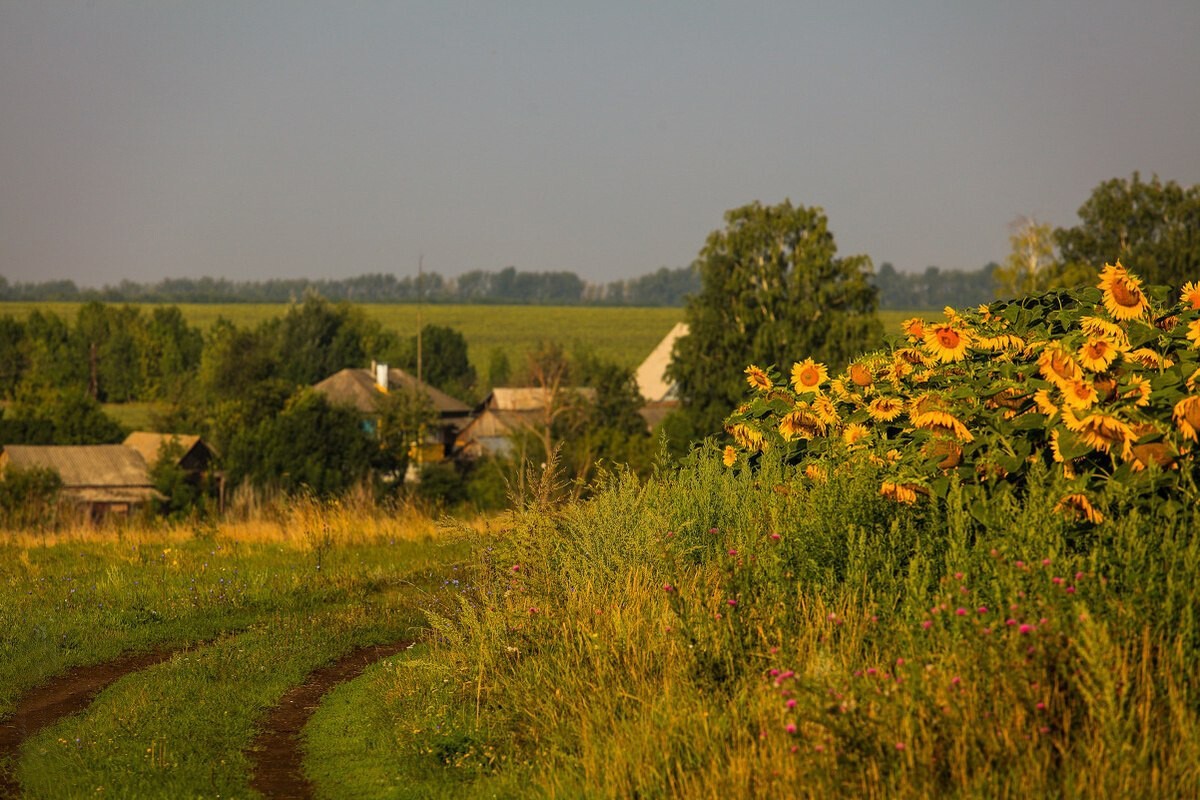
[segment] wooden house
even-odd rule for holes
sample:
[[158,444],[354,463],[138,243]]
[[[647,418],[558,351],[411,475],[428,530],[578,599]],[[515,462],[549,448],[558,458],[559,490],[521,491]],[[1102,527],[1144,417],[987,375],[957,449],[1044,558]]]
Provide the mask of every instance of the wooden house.
[[427,397],[437,416],[437,424],[427,433],[420,460],[424,462],[435,462],[445,459],[452,451],[456,435],[470,420],[471,408],[459,400],[421,381],[402,370],[379,363],[374,369],[346,368],[314,385],[313,389],[325,396],[331,404],[352,407],[363,415],[365,425],[372,431],[377,429],[380,406],[387,394],[400,391],[421,392]]
[[[470,459],[485,456],[508,456],[513,454],[513,435],[519,432],[543,430],[549,422],[548,406],[553,400],[553,393],[548,389],[540,387],[496,387],[476,409],[474,417],[458,434],[455,445],[456,450]],[[594,402],[596,394],[592,388],[571,388],[564,391],[584,402]]]
[[165,499],[153,486],[145,460],[137,450],[121,445],[82,445],[60,446],[6,445],[0,456],[0,474],[9,467],[20,469],[49,469],[58,474],[62,482],[61,498],[83,507],[93,519],[113,514],[127,515],[137,508],[151,502]]

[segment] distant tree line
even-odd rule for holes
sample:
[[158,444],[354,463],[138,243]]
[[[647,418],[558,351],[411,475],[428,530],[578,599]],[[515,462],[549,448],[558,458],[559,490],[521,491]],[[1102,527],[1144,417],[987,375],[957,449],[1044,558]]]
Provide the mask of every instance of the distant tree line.
[[699,289],[699,278],[691,268],[662,268],[645,276],[592,285],[570,271],[531,272],[509,267],[495,272],[474,270],[450,279],[435,272],[399,277],[389,274],[373,274],[341,279],[281,279],[262,281],[234,281],[210,278],[172,278],[149,284],[125,280],[116,285],[99,288],[81,288],[70,280],[22,283],[0,278],[0,301],[65,302],[96,301],[123,303],[295,303],[311,292],[333,301],[393,303],[400,302],[562,305],[654,306],[682,306],[687,295]]
[[891,263],[884,262],[871,277],[871,283],[878,289],[880,309],[893,310],[939,310],[947,306],[960,308],[989,302],[995,298],[996,288],[995,271],[998,266],[992,262],[977,270],[942,269],[936,266],[929,266],[923,272],[911,273],[897,271]]

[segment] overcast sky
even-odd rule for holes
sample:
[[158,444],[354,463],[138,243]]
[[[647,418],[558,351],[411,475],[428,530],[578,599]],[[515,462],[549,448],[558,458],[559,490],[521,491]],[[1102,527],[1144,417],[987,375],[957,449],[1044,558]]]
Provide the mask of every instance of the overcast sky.
[[1197,0],[759,3],[661,2],[393,2],[268,0],[0,0],[0,273],[11,282],[69,278],[84,286],[204,275],[244,280],[414,273],[421,254],[426,268],[450,276],[471,269],[573,270],[589,281],[605,281],[690,263],[725,210],[756,200],[823,206],[842,254],[863,253],[901,269],[976,268],[1005,256],[1010,223],[1021,214],[1068,226],[1097,183],[1137,171],[1186,184],[1200,183],[1200,4]]

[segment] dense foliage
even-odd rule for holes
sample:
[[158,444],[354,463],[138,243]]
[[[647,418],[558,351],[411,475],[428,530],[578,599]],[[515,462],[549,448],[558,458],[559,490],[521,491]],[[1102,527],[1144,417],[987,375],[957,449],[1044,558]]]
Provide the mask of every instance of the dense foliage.
[[692,439],[714,432],[742,391],[736,375],[745,361],[779,362],[793,352],[814,352],[827,362],[843,363],[856,354],[878,345],[882,332],[876,315],[877,293],[868,280],[870,261],[866,256],[838,257],[835,242],[822,209],[796,206],[786,201],[773,207],[755,203],[726,212],[726,227],[710,234],[695,263],[703,281],[701,291],[689,299],[684,315],[690,332],[677,341],[667,373],[678,385],[678,393]]

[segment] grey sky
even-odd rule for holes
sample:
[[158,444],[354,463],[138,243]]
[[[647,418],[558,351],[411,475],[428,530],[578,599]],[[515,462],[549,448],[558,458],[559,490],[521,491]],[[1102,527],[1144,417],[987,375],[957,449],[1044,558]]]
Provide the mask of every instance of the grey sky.
[[824,206],[842,253],[863,253],[911,271],[933,264],[974,269],[1007,253],[1008,224],[1020,214],[1067,226],[1097,183],[1138,170],[1189,185],[1200,182],[1200,1],[941,2],[735,3],[399,2],[0,0],[0,274],[15,282],[70,278],[84,285],[203,275],[240,279],[342,277],[372,272],[412,274],[422,253],[427,268],[451,275],[470,269],[572,270],[596,282],[689,263],[726,209],[755,200]]

